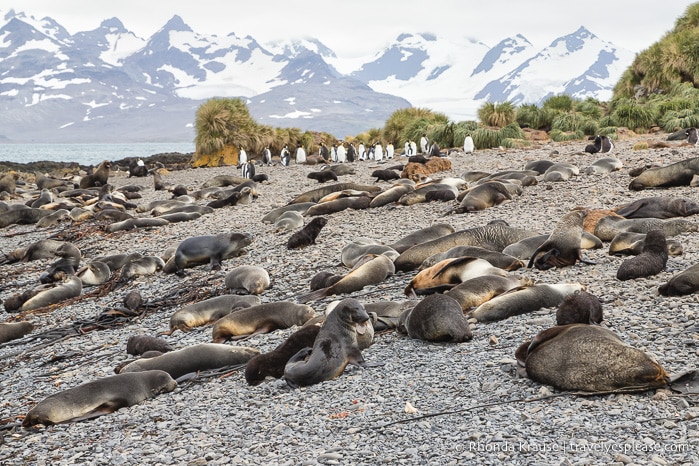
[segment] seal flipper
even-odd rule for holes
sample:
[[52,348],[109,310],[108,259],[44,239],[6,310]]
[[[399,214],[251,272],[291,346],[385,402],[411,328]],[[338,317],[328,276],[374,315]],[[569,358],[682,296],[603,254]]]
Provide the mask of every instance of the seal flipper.
[[296,298],[297,303],[304,304],[308,302],[317,300],[327,296],[327,292],[328,288],[323,288],[316,290],[306,294],[300,295]]
[[125,400],[116,399],[118,400],[112,400],[104,403],[85,414],[81,416],[70,419],[61,423],[73,422],[77,422],[92,419],[103,415],[110,414],[114,412],[123,407],[130,406]]

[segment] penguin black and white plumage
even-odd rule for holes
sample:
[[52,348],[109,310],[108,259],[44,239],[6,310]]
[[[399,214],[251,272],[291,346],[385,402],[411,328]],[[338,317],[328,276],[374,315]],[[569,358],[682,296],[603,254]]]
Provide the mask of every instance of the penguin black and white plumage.
[[420,140],[420,145],[421,153],[428,153],[428,149],[429,141],[425,134],[424,133]]
[[240,148],[239,153],[239,162],[242,166],[242,164],[246,164],[248,160],[246,152],[243,148]]
[[281,164],[284,166],[289,166],[290,160],[290,152],[287,145],[285,145],[282,150],[281,149],[280,156]]
[[699,134],[697,128],[692,127],[686,130],[686,134],[688,139],[688,143],[689,143],[696,146],[699,145]]
[[346,161],[346,150],[344,146],[344,144],[340,144],[337,148],[336,150],[336,154],[337,162],[340,163],[345,163]]
[[429,151],[429,155],[432,157],[439,157],[441,156],[440,149],[439,145],[435,142],[431,144]]
[[129,177],[135,176],[136,177],[144,177],[148,175],[148,170],[143,160],[139,158],[138,160],[134,161],[132,160],[129,165]]
[[607,136],[598,136],[599,139],[600,137],[600,152],[603,153],[610,153],[614,147],[614,145],[611,139]]
[[329,161],[329,153],[328,149],[323,142],[321,145],[319,149],[319,154],[326,162]]
[[255,167],[253,162],[249,161],[241,166],[242,177],[244,178],[251,179],[255,176]]
[[272,163],[272,155],[270,150],[267,146],[262,152],[262,163],[265,165],[271,165]]
[[355,162],[356,158],[356,150],[353,144],[351,142],[348,146],[347,151],[347,161],[351,163]]
[[366,160],[367,155],[365,146],[361,141],[358,146],[357,151],[358,159],[362,161]]
[[473,153],[475,149],[475,145],[473,139],[471,135],[467,135],[465,138],[464,143],[464,152],[467,153]]
[[335,144],[333,144],[330,150],[330,158],[332,162],[337,163],[337,148]]
[[386,146],[386,158],[389,159],[393,159],[395,150],[393,145],[392,143],[388,143]]
[[401,155],[401,156],[408,157],[411,155],[413,155],[411,152],[410,141],[406,141],[404,147],[404,151]]
[[417,155],[417,146],[415,142],[414,141],[410,141],[411,155]]
[[378,161],[382,161],[384,157],[384,151],[382,145],[378,142],[377,142],[374,147],[374,159]]
[[306,163],[307,157],[305,149],[302,147],[298,147],[296,151],[296,154],[295,159],[297,164],[301,164]]

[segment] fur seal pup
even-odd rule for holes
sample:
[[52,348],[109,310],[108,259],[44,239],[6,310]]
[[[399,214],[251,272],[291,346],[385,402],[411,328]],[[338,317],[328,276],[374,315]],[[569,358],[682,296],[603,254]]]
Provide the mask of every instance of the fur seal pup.
[[699,213],[699,204],[693,200],[688,198],[679,198],[659,196],[640,199],[630,203],[621,206],[616,209],[616,213],[628,219],[633,218],[650,218],[667,219],[677,217],[685,217],[697,214]]
[[110,162],[104,159],[92,173],[81,178],[79,184],[79,188],[84,189],[94,187],[100,187],[106,185],[108,180],[109,175],[111,166]]
[[357,263],[353,269],[332,285],[328,287],[319,289],[297,297],[297,302],[304,303],[322,298],[328,296],[350,293],[360,290],[367,286],[376,285],[383,282],[387,277],[395,273],[394,263],[390,258],[382,254],[377,255],[367,254],[365,259]]
[[375,193],[381,191],[381,188],[377,186],[362,185],[348,182],[335,183],[337,184],[328,185],[305,192],[293,199],[289,204],[293,204],[311,202],[317,202],[322,198],[332,193],[340,191],[349,190],[365,191],[371,193]]
[[589,262],[582,259],[581,252],[581,242],[583,231],[583,221],[587,213],[581,210],[576,210],[568,213],[557,223],[549,237],[543,244],[536,249],[532,255],[528,264],[528,268],[535,267],[541,270],[545,270],[555,267],[559,268],[574,265],[578,260],[589,265]]
[[253,240],[253,236],[248,233],[241,233],[234,232],[215,235],[195,236],[186,239],[179,244],[173,257],[171,266],[167,266],[163,269],[165,273],[180,272],[186,268],[193,267],[200,264],[209,263],[212,270],[218,270],[221,266],[221,261],[240,254],[243,248],[251,244]]
[[214,322],[235,310],[262,304],[260,298],[254,295],[222,295],[187,305],[178,310],[171,316],[169,324],[170,330],[164,334],[172,334],[175,330],[188,331],[193,328],[206,325]]
[[341,275],[337,275],[327,271],[321,271],[314,275],[311,280],[309,286],[310,290],[313,291],[328,287],[334,284],[338,281],[343,278]]
[[127,354],[136,356],[141,355],[149,351],[156,351],[163,353],[173,351],[172,346],[165,340],[161,338],[144,335],[133,335],[127,341],[126,350]]
[[234,206],[240,201],[243,196],[242,192],[236,192],[238,191],[232,193],[228,196],[224,198],[215,200],[208,203],[207,206],[216,209],[225,207],[230,206]]
[[507,200],[511,200],[512,197],[504,184],[498,181],[489,181],[469,189],[454,212],[458,214],[483,210],[498,205]]
[[305,348],[313,347],[316,338],[320,330],[320,325],[307,325],[293,333],[282,343],[270,352],[257,355],[248,362],[245,369],[245,378],[247,383],[254,386],[258,385],[264,381],[266,377],[272,377],[279,379],[283,377],[285,367],[290,358]]
[[370,206],[372,208],[380,207],[397,202],[404,195],[413,192],[415,189],[413,185],[405,184],[398,184],[374,196],[371,201]]
[[[637,255],[641,254],[645,240],[647,234],[641,233],[625,232],[621,232],[614,237],[610,244],[608,254],[611,255]],[[672,256],[678,256],[684,253],[683,247],[679,241],[672,239],[666,239],[668,254]]]
[[327,219],[323,217],[315,217],[303,228],[291,235],[287,242],[287,249],[297,249],[306,247],[315,244],[315,241],[323,227],[327,224]]
[[304,223],[304,219],[302,214],[298,212],[294,211],[289,211],[280,215],[274,223],[274,231],[278,232],[283,231],[290,231],[298,229],[303,227]]
[[339,198],[328,202],[321,202],[311,207],[306,211],[305,216],[312,217],[310,216],[328,215],[349,209],[360,210],[369,208],[371,199],[368,195],[364,194],[363,195],[351,196]]
[[541,332],[530,342],[526,342],[518,348],[515,355],[519,365],[524,371],[527,377],[537,382],[553,386],[561,390],[593,392],[604,392],[622,390],[642,390],[666,386],[670,377],[660,365],[643,352],[624,343],[616,334],[605,328],[596,325],[572,324],[553,327]]
[[380,181],[384,181],[389,182],[400,178],[400,174],[393,170],[387,169],[380,169],[372,171],[371,177],[376,178],[376,182]]
[[286,301],[261,304],[239,310],[222,317],[214,323],[212,331],[213,341],[218,344],[231,339],[240,339],[240,337],[270,332],[277,329],[285,329],[296,325],[300,326],[315,316],[315,311],[309,306]]
[[51,425],[88,419],[113,412],[123,407],[129,407],[161,394],[173,391],[177,386],[177,382],[169,375],[162,371],[149,371],[131,374],[121,374],[97,379],[57,393],[46,398],[40,402],[28,412],[22,424],[23,428],[38,425]]
[[667,264],[668,256],[668,249],[666,239],[662,230],[651,230],[646,236],[641,254],[626,260],[622,263],[617,271],[617,279],[624,281],[625,280],[648,277],[659,273],[664,270]]
[[[493,223],[442,235],[433,240],[421,243],[404,250],[395,261],[396,271],[408,271],[416,269],[430,256],[447,251],[455,246],[476,246],[497,251],[501,251],[510,244],[514,243],[528,237],[537,235],[536,232],[515,228],[502,223]],[[400,252],[395,246],[390,245]]]
[[603,319],[603,313],[602,304],[596,296],[584,290],[580,290],[566,296],[558,306],[556,313],[556,321],[557,325],[565,325],[577,323],[588,324],[600,324]]
[[409,297],[414,297],[418,294],[430,294],[444,291],[450,289],[466,280],[483,275],[496,275],[505,276],[507,272],[494,266],[486,260],[473,257],[463,257],[446,259],[430,267],[419,272],[410,282],[404,290],[405,295]]
[[413,232],[388,245],[400,254],[414,246],[440,238],[455,232],[455,230],[451,225],[444,223],[437,223],[430,226]]
[[606,174],[623,169],[623,164],[621,160],[617,158],[611,157],[605,157],[597,160],[585,169],[584,173],[588,175],[599,174]]
[[660,286],[658,289],[659,294],[663,296],[685,296],[699,291],[699,263],[698,263],[673,276],[668,282]]
[[695,157],[661,167],[651,168],[644,171],[631,181],[628,189],[638,191],[649,188],[669,187],[678,186],[688,186],[695,175],[699,174],[699,157]]
[[470,313],[469,317],[474,318],[480,322],[489,322],[503,320],[510,317],[536,311],[542,308],[557,307],[566,296],[580,290],[585,290],[585,286],[578,283],[562,283],[560,284],[536,284],[531,286],[511,289],[480,305]]
[[579,175],[579,168],[571,163],[563,162],[555,163],[548,168],[544,174],[544,181],[552,182],[568,181],[571,177]]
[[601,218],[597,224],[593,234],[603,241],[612,241],[616,235],[622,232],[647,233],[653,229],[661,229],[667,237],[676,236],[683,233],[691,232],[695,232],[699,230],[699,224],[681,218],[664,219],[648,218],[628,219],[611,216]]
[[152,275],[161,270],[164,270],[166,264],[163,259],[157,256],[143,256],[143,257],[136,259],[130,261],[121,268],[121,279],[125,280],[140,276]]
[[354,267],[361,258],[367,254],[383,254],[393,260],[399,256],[398,252],[389,246],[372,242],[370,243],[355,240],[344,246],[341,252],[341,263],[347,267]]
[[125,220],[108,225],[106,229],[109,233],[113,233],[119,231],[131,230],[139,228],[158,227],[166,225],[170,223],[167,219],[159,218],[129,218]]
[[321,171],[312,172],[308,173],[307,178],[316,180],[319,183],[325,183],[329,181],[338,181],[338,176],[334,171],[330,170],[319,170]]
[[476,307],[501,294],[518,287],[525,287],[533,285],[534,281],[526,277],[508,274],[504,276],[496,275],[483,275],[466,280],[447,291],[443,294],[456,300],[460,304],[462,311],[466,311],[471,308]]
[[37,223],[42,218],[51,214],[51,211],[42,209],[36,209],[24,206],[23,208],[11,209],[0,213],[0,228],[4,228],[10,225],[17,224],[28,225]]
[[6,322],[0,323],[0,344],[21,338],[34,330],[34,326],[31,322],[25,321],[19,322]]
[[55,275],[56,283],[46,284],[40,286],[24,292],[12,295],[5,300],[4,304],[6,312],[35,310],[52,304],[56,304],[71,298],[79,296],[82,290],[82,282],[77,276],[58,271]]
[[357,335],[366,332],[370,321],[370,317],[360,302],[355,299],[348,298],[343,300],[328,314],[316,338],[312,348],[304,348],[290,358],[285,367],[283,378],[293,388],[312,385],[338,377],[348,364],[367,367],[357,343]]
[[265,290],[270,287],[270,278],[268,272],[262,267],[247,265],[243,265],[234,268],[226,274],[224,281],[225,288],[236,294],[248,294],[259,295]]
[[156,357],[136,360],[121,368],[119,374],[157,370],[166,372],[174,379],[178,379],[184,375],[194,372],[219,368],[233,365],[244,364],[260,352],[256,348],[234,346],[215,343],[201,343],[177,350],[168,352]]
[[424,298],[413,308],[406,311],[401,317],[401,322],[398,329],[404,329],[410,338],[434,342],[448,342],[459,343],[471,340],[472,334],[467,319],[463,314],[461,306],[454,298],[440,294],[434,294]]
[[97,286],[105,283],[111,278],[111,270],[107,264],[93,260],[85,266],[78,270],[76,274],[80,279],[84,287],[85,286]]
[[44,217],[39,219],[35,224],[37,228],[46,228],[55,226],[62,222],[66,221],[71,219],[69,210],[64,209],[59,209]]

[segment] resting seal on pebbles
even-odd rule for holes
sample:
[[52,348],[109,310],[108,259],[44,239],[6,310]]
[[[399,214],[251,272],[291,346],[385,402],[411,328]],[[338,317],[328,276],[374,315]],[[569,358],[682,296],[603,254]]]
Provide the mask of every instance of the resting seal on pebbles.
[[556,314],[556,321],[557,325],[566,325],[575,323],[594,324],[600,324],[603,319],[603,314],[602,305],[596,296],[583,290],[580,290],[566,296],[558,306]]
[[186,239],[179,244],[177,248],[174,256],[164,269],[165,273],[180,272],[186,268],[206,263],[210,264],[211,269],[219,269],[221,265],[221,261],[235,255],[239,255],[242,249],[252,243],[253,238],[251,234],[233,232],[211,236],[197,236]]
[[270,286],[270,278],[268,272],[263,268],[258,266],[244,265],[236,267],[226,274],[224,282],[224,287],[234,293],[259,295]]
[[300,249],[314,244],[323,227],[327,224],[327,219],[323,217],[317,217],[312,220],[302,229],[294,233],[287,241],[287,249]]
[[648,277],[659,273],[665,269],[668,258],[668,249],[666,239],[662,230],[651,230],[646,236],[641,254],[626,260],[621,264],[617,272],[617,278],[620,280],[625,280]]
[[415,307],[404,312],[400,319],[399,329],[404,329],[410,338],[436,342],[451,342],[458,343],[471,340],[472,336],[467,319],[464,315],[460,304],[453,298],[440,294],[436,294],[425,297]]
[[581,210],[575,210],[568,213],[557,223],[549,237],[544,243],[535,250],[530,259],[528,266],[530,268],[534,266],[538,269],[545,270],[554,267],[560,268],[573,265],[579,260],[585,263],[590,263],[581,259],[581,240],[583,232],[583,222],[586,212]]
[[229,314],[236,309],[240,309],[261,304],[261,300],[258,296],[250,295],[243,296],[235,295],[222,295],[195,303],[189,304],[177,311],[171,316],[169,325],[170,329],[166,334],[172,334],[175,330],[188,331],[193,328],[205,325],[212,323]]
[[283,301],[257,305],[230,313],[216,321],[212,329],[213,341],[218,344],[230,339],[239,339],[250,335],[270,332],[277,329],[285,329],[297,325],[302,325],[315,316],[315,312],[310,306]]
[[666,283],[660,286],[658,290],[660,295],[667,296],[682,296],[692,294],[699,291],[699,264],[696,264],[675,275]]

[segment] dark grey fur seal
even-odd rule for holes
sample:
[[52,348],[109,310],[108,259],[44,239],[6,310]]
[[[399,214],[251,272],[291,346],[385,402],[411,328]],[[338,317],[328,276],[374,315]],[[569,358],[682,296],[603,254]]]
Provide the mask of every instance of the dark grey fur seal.
[[121,368],[119,374],[157,370],[166,372],[174,379],[178,379],[184,375],[194,372],[215,369],[233,365],[244,364],[260,352],[255,348],[236,346],[214,343],[201,343],[181,349],[168,352],[156,357],[136,360]]
[[200,218],[203,214],[201,212],[191,211],[193,212],[177,211],[171,213],[165,214],[158,217],[159,219],[164,220],[170,223],[176,223],[190,221]]
[[659,294],[663,296],[683,296],[695,293],[699,290],[699,264],[696,264],[673,276],[669,281],[658,288]]
[[325,202],[321,202],[311,207],[306,211],[305,216],[312,217],[310,216],[328,215],[349,209],[358,210],[369,208],[372,199],[367,195],[359,195],[357,196],[348,196]]
[[4,322],[0,323],[0,344],[21,338],[34,330],[34,326],[31,322],[25,321],[19,322]]
[[323,217],[315,217],[302,229],[291,235],[287,242],[287,249],[297,249],[309,246],[314,244],[323,227],[327,224],[327,219]]
[[583,222],[587,211],[577,210],[568,213],[557,223],[549,237],[542,245],[538,247],[532,255],[528,265],[529,268],[536,267],[537,269],[546,270],[552,267],[560,268],[573,265],[579,260],[586,263],[589,262],[583,260],[581,254],[581,240],[583,232]]
[[362,367],[366,366],[357,342],[357,333],[364,333],[370,324],[370,317],[360,302],[355,299],[349,298],[341,301],[330,313],[326,318],[315,340],[313,347],[303,349],[290,358],[285,368],[283,377],[291,387],[309,386],[338,377],[349,363]]
[[476,246],[457,246],[445,252],[439,253],[429,257],[422,263],[419,269],[422,270],[431,266],[445,259],[461,257],[467,256],[480,258],[486,260],[496,267],[509,271],[518,270],[526,265],[519,259],[510,255],[500,252],[494,251]]
[[483,275],[466,280],[445,292],[444,295],[449,296],[456,300],[461,305],[462,311],[466,312],[470,308],[476,307],[490,300],[499,295],[515,288],[530,286],[534,284],[534,281],[526,277],[509,274],[504,276],[496,275]]
[[330,170],[320,170],[322,171],[310,172],[307,176],[307,178],[316,180],[319,183],[324,183],[330,181],[338,181],[338,176],[334,171]]
[[92,174],[84,176],[79,183],[79,187],[82,189],[93,187],[100,187],[106,185],[108,180],[109,175],[111,166],[111,162],[105,160],[98,165],[98,166],[93,172]]
[[544,174],[551,166],[555,164],[555,162],[551,160],[534,160],[536,161],[531,161],[525,164],[524,170],[529,170],[536,171],[540,175]]
[[221,265],[221,261],[239,254],[243,248],[252,243],[254,237],[250,234],[233,232],[216,235],[195,236],[186,239],[179,244],[174,256],[171,260],[172,264],[163,269],[166,273],[179,272],[189,267],[193,267],[200,264],[209,263],[211,269],[218,269]]
[[167,373],[160,371],[148,371],[135,374],[123,374],[97,379],[57,393],[46,398],[40,402],[28,412],[22,424],[23,428],[38,425],[50,425],[83,420],[114,412],[120,408],[134,405],[163,393],[172,392],[177,386],[177,382]]
[[695,232],[699,230],[699,224],[682,218],[662,219],[650,218],[630,219],[608,216],[600,219],[595,227],[594,235],[603,241],[612,241],[615,236],[622,232],[648,233],[651,229],[662,229],[666,237],[670,237],[689,232]]
[[640,199],[627,204],[623,205],[616,209],[616,213],[626,218],[649,218],[667,219],[677,217],[685,217],[697,214],[699,213],[699,203],[689,198],[680,198],[659,196]]
[[321,199],[329,194],[340,191],[349,190],[365,191],[371,193],[380,192],[381,188],[377,186],[362,185],[348,182],[343,182],[330,185],[328,185],[308,191],[294,198],[289,204],[294,204],[310,202],[317,202]]
[[417,245],[441,238],[455,232],[454,228],[450,225],[445,223],[437,223],[430,226],[413,232],[403,237],[397,241],[388,245],[399,253],[401,253]]
[[270,286],[270,278],[268,273],[263,267],[248,265],[243,265],[234,268],[226,274],[224,281],[225,288],[235,293],[259,295]]
[[579,168],[571,163],[563,162],[559,162],[552,165],[548,168],[544,174],[544,181],[551,182],[557,182],[569,180],[570,178],[579,174]]
[[695,175],[699,174],[699,157],[694,157],[662,167],[651,168],[644,171],[630,182],[629,189],[637,191],[649,188],[656,188],[678,186],[688,186]]
[[[642,233],[625,232],[621,232],[614,237],[610,244],[608,253],[611,255],[637,255],[641,253],[645,242],[646,234]],[[679,241],[672,239],[666,239],[668,254],[672,256],[678,256],[683,254],[684,252],[682,245]]]
[[151,275],[161,270],[164,270],[166,264],[163,259],[157,256],[144,256],[137,259],[131,260],[122,267],[121,274],[121,279],[124,280],[139,276]]
[[290,211],[294,211],[303,214],[306,212],[308,208],[316,204],[318,202],[306,202],[302,203],[291,204],[281,207],[274,209],[266,214],[261,220],[264,223],[275,223],[280,216],[286,212]]
[[406,311],[401,317],[401,322],[398,329],[404,329],[410,338],[436,342],[448,342],[459,343],[472,340],[472,333],[467,320],[458,301],[448,295],[434,294],[424,298],[413,308]]
[[107,264],[93,260],[85,266],[80,269],[75,274],[81,279],[83,286],[97,286],[105,283],[111,278],[111,270]]
[[304,223],[304,219],[302,215],[298,212],[294,211],[288,211],[280,215],[274,223],[274,230],[275,232],[296,230],[303,227]]
[[631,279],[642,278],[658,274],[665,269],[668,258],[668,250],[665,236],[662,230],[652,230],[647,233],[641,254],[632,258],[626,260],[622,263],[617,271],[617,278],[622,281]]
[[241,309],[261,304],[260,297],[253,295],[222,295],[184,306],[173,314],[170,319],[169,325],[170,330],[164,334],[171,334],[176,330],[187,331],[193,328],[209,324],[214,322],[236,309]]
[[[530,259],[538,247],[539,247],[548,239],[550,235],[539,235],[537,236],[529,237],[508,246],[503,250],[503,254],[505,254],[519,259],[526,260]],[[603,245],[601,240],[595,236],[585,231],[582,231],[580,249],[600,249]]]
[[376,178],[376,182],[381,181],[390,181],[395,180],[400,178],[400,174],[393,170],[387,169],[381,169],[379,170],[374,170],[371,175],[371,177]]
[[24,208],[16,209],[11,209],[0,213],[0,228],[4,228],[10,225],[17,224],[26,224],[28,225],[37,223],[42,218],[51,214],[51,211],[42,209],[34,209],[25,206]]
[[606,392],[626,389],[635,390],[644,390],[666,386],[670,377],[659,364],[643,352],[622,342],[617,335],[605,328],[596,325],[572,324],[561,326],[556,326],[539,333],[532,341],[527,341],[518,348],[515,354],[519,365],[524,371],[524,375],[537,382],[553,386],[561,390],[593,392]]
[[398,184],[374,196],[371,201],[370,206],[372,208],[381,207],[396,202],[404,195],[413,192],[415,188],[413,185],[405,184]]
[[311,280],[309,286],[310,290],[313,291],[317,290],[331,286],[344,277],[341,275],[337,275],[327,271],[321,271],[314,275]]
[[590,324],[600,324],[603,319],[603,313],[602,304],[596,296],[584,290],[580,290],[566,296],[558,306],[556,313],[556,321],[557,325],[565,325],[577,323]]
[[297,325],[302,325],[315,316],[315,311],[309,306],[286,301],[281,301],[262,304],[239,310],[222,317],[214,323],[212,331],[213,340],[216,344],[231,339],[239,339],[246,336],[262,333],[268,333],[277,329],[285,329]]
[[147,335],[133,335],[127,340],[126,351],[128,355],[141,355],[149,351],[157,351],[161,353],[165,353],[173,350],[172,346],[164,339]]
[[513,316],[533,312],[542,308],[558,306],[566,296],[580,290],[585,290],[584,286],[578,283],[563,283],[559,284],[536,284],[528,287],[514,288],[482,304],[472,311],[469,316],[481,322],[499,321]]
[[504,184],[498,181],[489,181],[469,189],[454,212],[458,214],[468,212],[473,212],[483,210],[498,205],[507,200],[513,199]]

